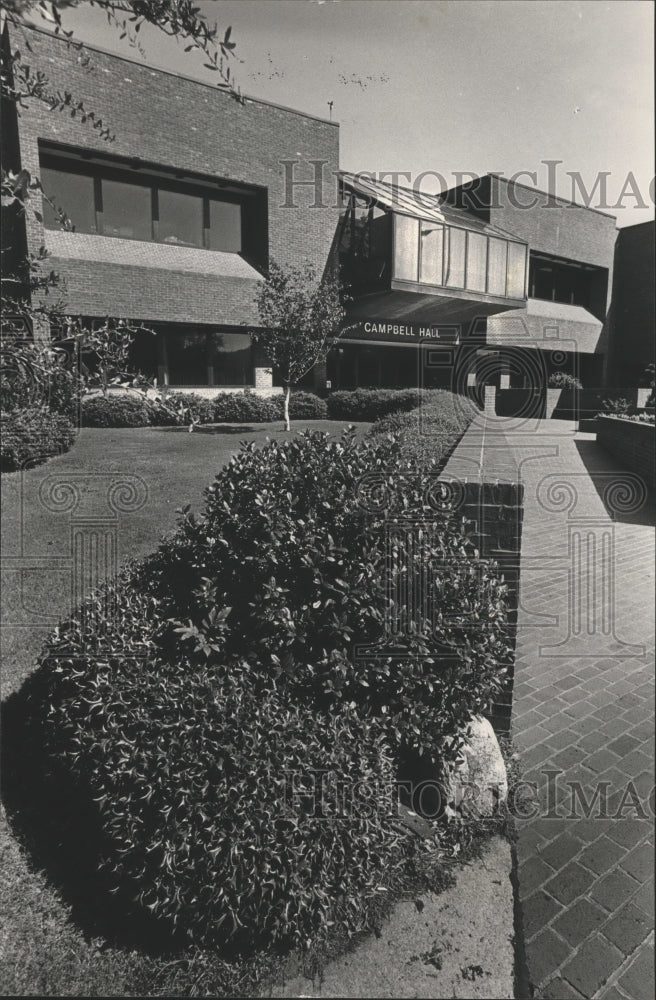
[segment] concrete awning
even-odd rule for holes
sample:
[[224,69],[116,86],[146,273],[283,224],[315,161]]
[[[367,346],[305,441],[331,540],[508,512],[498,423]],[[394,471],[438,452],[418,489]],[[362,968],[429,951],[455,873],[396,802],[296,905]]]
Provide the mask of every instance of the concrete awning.
[[602,341],[602,322],[581,306],[528,298],[526,307],[498,313],[488,319],[487,332],[487,343],[494,346],[531,348],[549,351],[559,350],[587,354],[603,353],[604,349]]

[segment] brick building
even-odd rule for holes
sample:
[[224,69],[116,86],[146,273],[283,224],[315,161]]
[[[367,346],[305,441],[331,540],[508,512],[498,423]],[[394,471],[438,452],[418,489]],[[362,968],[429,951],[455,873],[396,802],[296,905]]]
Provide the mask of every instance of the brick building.
[[54,90],[69,90],[110,127],[115,138],[106,142],[96,129],[67,114],[53,114],[36,99],[17,117],[5,108],[3,153],[13,170],[22,167],[39,176],[48,195],[73,220],[74,232],[63,231],[55,212],[44,202],[42,223],[30,214],[24,235],[29,251],[45,245],[52,256],[48,265],[59,274],[67,312],[94,320],[110,315],[141,321],[157,334],[136,339],[134,364],[161,384],[212,393],[249,387],[271,393],[276,381],[263,354],[252,347],[249,332],[257,326],[256,289],[270,259],[285,265],[312,263],[321,271],[338,261],[350,294],[348,326],[326,363],[306,380],[317,389],[362,386],[449,385],[461,390],[493,384],[524,407],[526,394],[538,399],[553,371],[573,373],[589,390],[635,380],[653,349],[653,244],[649,258],[650,224],[617,232],[615,218],[491,174],[435,197],[339,170],[338,124],[258,100],[239,102],[216,87],[93,48],[89,65],[83,65],[63,38],[33,28],[31,64],[46,71]]
[[[27,249],[34,252],[44,244],[51,255],[47,266],[59,274],[68,313],[94,319],[110,315],[144,321],[158,335],[140,337],[134,361],[162,384],[199,388],[269,388],[273,381],[264,359],[254,355],[248,332],[259,322],[254,296],[263,271],[271,258],[283,265],[311,263],[324,269],[338,222],[334,173],[338,170],[339,126],[286,108],[247,98],[243,104],[212,86],[90,47],[91,63],[84,67],[64,39],[41,29],[30,30],[30,64],[47,72],[52,90],[68,90],[111,129],[115,137],[108,142],[89,124],[67,114],[53,114],[36,98],[12,121],[10,108],[5,109],[6,135],[15,139],[4,152],[9,165],[36,174],[52,201],[67,213],[76,230],[63,232],[55,213],[44,201],[42,224],[30,212],[26,220]],[[310,186],[295,184],[294,207],[286,207],[284,161],[292,161],[295,181],[311,180]],[[322,189],[317,197],[313,160],[322,161]],[[316,199],[325,207],[313,208]]]

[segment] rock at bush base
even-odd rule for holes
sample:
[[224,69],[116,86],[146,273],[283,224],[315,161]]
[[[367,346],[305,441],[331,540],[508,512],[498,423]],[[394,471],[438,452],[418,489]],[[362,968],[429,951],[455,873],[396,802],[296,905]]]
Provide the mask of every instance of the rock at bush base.
[[470,818],[482,818],[492,816],[499,805],[506,801],[508,790],[507,773],[496,735],[490,722],[481,716],[474,716],[462,734],[465,740],[458,763],[453,768],[450,775],[447,792],[448,804],[461,814]]

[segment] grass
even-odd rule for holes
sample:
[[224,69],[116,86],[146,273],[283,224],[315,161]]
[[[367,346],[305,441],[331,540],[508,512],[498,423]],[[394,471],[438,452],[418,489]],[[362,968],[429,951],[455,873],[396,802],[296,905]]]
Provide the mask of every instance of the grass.
[[[229,425],[202,427],[189,434],[186,428],[83,429],[72,451],[24,473],[2,474],[2,521],[3,569],[2,606],[3,700],[17,690],[34,667],[44,637],[71,609],[71,519],[91,518],[116,532],[118,562],[153,551],[162,536],[175,527],[176,509],[186,504],[197,510],[202,506],[204,489],[244,441],[288,437],[308,427],[340,435],[346,423],[339,421],[299,421],[288,435],[277,423],[262,425]],[[235,965],[200,953],[168,960],[110,947],[103,940],[85,938],[75,918],[75,913],[18,842],[3,812],[0,824],[0,847],[5,899],[0,925],[0,994],[5,995],[100,995],[119,996],[208,994],[242,996],[256,995],[276,964],[273,956],[257,954]],[[139,510],[116,515],[106,501],[108,485],[137,474],[144,501]],[[43,501],[49,486],[68,481],[76,483],[79,496],[78,510],[53,512]],[[357,434],[363,434],[369,425],[360,423]]]
[[[289,437],[277,423],[265,425],[230,425],[199,427],[190,435],[186,428],[84,429],[72,451],[31,471],[3,475],[3,557],[8,560],[3,572],[3,699],[17,691],[33,669],[44,637],[77,603],[71,592],[71,522],[83,518],[116,535],[118,562],[153,551],[162,536],[175,527],[177,509],[187,504],[197,511],[203,504],[203,491],[244,440],[265,443],[267,437]],[[4,813],[0,822],[0,844],[6,901],[0,921],[0,991],[3,995],[216,996],[256,996],[264,994],[287,960],[272,953],[257,953],[233,962],[197,950],[183,955],[160,956],[116,947],[92,930],[68,899],[64,886],[44,873],[28,840],[17,839],[21,822],[8,823]],[[428,889],[440,891],[452,878],[442,854],[410,876],[370,916],[375,927],[399,897],[415,898]],[[143,503],[134,511],[114,513],[108,503],[108,486],[135,475]],[[76,484],[79,502],[76,510],[51,510],[59,495],[48,490],[69,481]],[[337,935],[327,950],[305,956],[304,965],[316,969],[350,945]],[[468,831],[463,845],[460,831],[456,838],[460,858],[476,853],[484,830]],[[290,434],[308,427],[339,435],[346,424],[341,421],[299,421]],[[366,434],[369,424],[358,424],[358,436]],[[9,702],[6,729],[12,730]]]

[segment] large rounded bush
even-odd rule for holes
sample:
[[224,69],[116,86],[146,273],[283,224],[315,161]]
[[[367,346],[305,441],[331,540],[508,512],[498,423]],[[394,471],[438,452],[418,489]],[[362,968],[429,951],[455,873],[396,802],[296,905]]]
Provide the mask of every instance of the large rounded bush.
[[147,399],[141,395],[116,392],[105,395],[91,395],[83,397],[81,408],[81,420],[83,426],[94,428],[115,428],[144,427],[150,425],[150,405]]
[[13,471],[38,464],[53,456],[66,452],[74,444],[77,429],[65,415],[55,413],[43,406],[32,406],[22,409],[1,414],[0,435],[0,468],[4,471]]
[[[197,632],[222,655],[254,657],[256,664],[296,699],[325,710],[337,711],[353,702],[363,714],[387,725],[391,739],[434,754],[441,738],[453,735],[472,714],[486,709],[502,681],[510,650],[505,604],[505,586],[490,563],[480,561],[458,510],[446,511],[437,486],[437,465],[420,471],[392,439],[376,439],[357,446],[351,434],[336,442],[318,432],[307,432],[291,441],[273,442],[263,448],[247,445],[214,480],[202,518],[187,515],[177,532],[143,568],[143,586],[154,588],[168,615],[191,629],[187,643],[197,642]],[[220,621],[215,618],[220,608],[230,609]]]
[[335,717],[285,699],[253,664],[208,657],[198,650],[187,656],[165,657],[158,607],[126,580],[108,591],[113,614],[108,618],[103,600],[90,601],[79,618],[64,625],[50,638],[42,663],[42,709],[46,717],[45,749],[52,766],[51,782],[60,781],[62,802],[72,801],[86,815],[105,884],[128,913],[151,915],[162,927],[198,944],[215,944],[229,939],[248,947],[271,941],[305,944],[325,929],[332,918],[351,931],[359,930],[367,903],[380,885],[386,885],[406,843],[391,825],[393,766],[382,728],[347,709]]
[[238,423],[262,423],[274,420],[277,412],[275,402],[270,398],[260,396],[253,392],[239,392],[223,393],[217,396],[214,401],[214,418],[215,422]]
[[[325,420],[328,415],[328,409],[326,401],[313,393],[299,390],[291,393],[289,411],[291,420]],[[276,410],[276,418],[280,419],[283,415],[283,394],[271,398]]]
[[[204,397],[198,393],[174,391],[167,393],[166,397],[159,405],[160,412],[163,406],[173,412],[176,418],[173,422],[184,424],[196,423],[203,424],[214,422],[214,401]],[[155,423],[156,417],[150,421]]]

